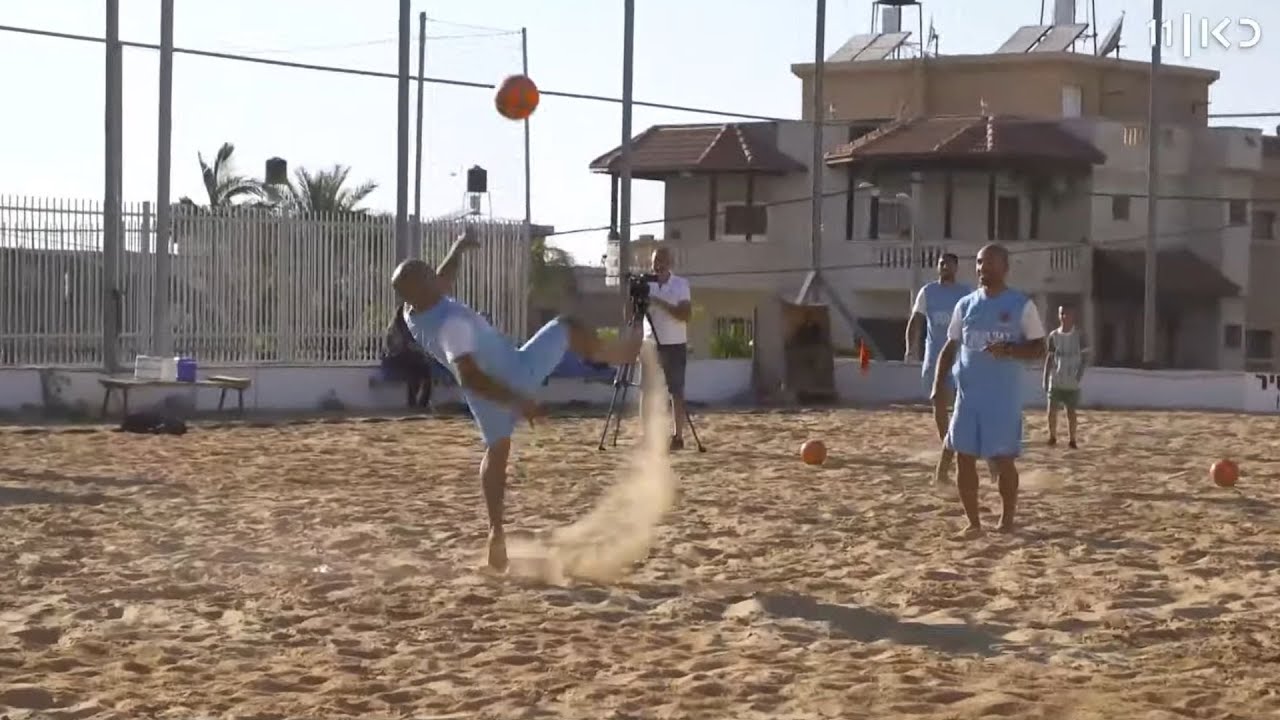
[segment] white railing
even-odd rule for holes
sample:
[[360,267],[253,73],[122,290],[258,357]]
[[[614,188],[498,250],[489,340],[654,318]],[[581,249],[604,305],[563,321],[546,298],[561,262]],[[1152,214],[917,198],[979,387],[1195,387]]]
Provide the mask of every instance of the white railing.
[[[120,360],[127,366],[138,353],[191,355],[204,364],[323,363],[373,362],[378,359],[395,303],[387,278],[395,263],[394,218],[373,215],[282,215],[274,211],[245,209],[214,213],[194,208],[175,208],[169,267],[164,269],[155,253],[154,218],[148,203],[126,206],[118,279],[121,332],[114,340],[104,337],[102,214],[99,203],[0,197],[0,365],[102,365],[104,343],[116,342]],[[482,246],[464,261],[455,293],[474,308],[489,315],[497,328],[518,339],[525,331],[528,255],[522,222],[473,218]],[[421,257],[438,263],[461,228],[460,220],[439,220],[413,228]],[[167,327],[153,327],[152,317],[168,318]],[[168,284],[168,303],[155,290]]]

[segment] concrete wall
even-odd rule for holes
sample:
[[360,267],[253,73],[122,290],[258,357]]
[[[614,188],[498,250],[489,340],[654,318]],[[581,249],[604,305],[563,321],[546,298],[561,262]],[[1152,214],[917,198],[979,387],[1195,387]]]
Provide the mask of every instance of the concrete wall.
[[[1280,375],[1231,372],[1144,371],[1109,368],[1089,368],[1083,382],[1083,403],[1093,407],[1219,410],[1280,413]],[[399,411],[404,407],[401,386],[370,385],[375,369],[367,366],[325,367],[210,368],[205,370],[252,378],[255,384],[245,399],[250,412],[344,410],[366,412]],[[97,372],[82,370],[46,370],[30,368],[1,368],[0,373],[0,411],[37,416],[47,406],[53,415],[95,414],[103,399]],[[919,366],[893,362],[877,362],[863,375],[856,362],[837,360],[837,387],[842,401],[867,405],[924,401]],[[716,406],[749,396],[751,360],[698,360],[689,364],[687,389],[690,400]],[[218,391],[189,389],[137,391],[130,401],[133,409],[166,404],[182,409],[214,410]],[[549,403],[583,402],[598,405],[607,404],[612,392],[610,384],[555,379],[542,394]],[[1023,376],[1023,395],[1028,408],[1043,405],[1039,368],[1029,363]],[[456,393],[441,393],[439,403],[456,399]]]
[[[824,81],[825,107],[834,107],[836,119],[881,119],[905,115],[977,115],[984,101],[990,113],[1045,117],[1063,117],[1063,87],[1079,87],[1082,115],[1143,122],[1148,113],[1149,71],[1146,63],[1110,58],[1096,58],[1087,54],[1032,53],[1015,55],[976,55],[866,62],[827,63]],[[1219,76],[1215,71],[1166,65],[1162,73],[1164,106],[1162,115],[1177,124],[1207,125],[1209,85]],[[813,64],[796,64],[791,70],[802,79],[803,119],[810,119]]]

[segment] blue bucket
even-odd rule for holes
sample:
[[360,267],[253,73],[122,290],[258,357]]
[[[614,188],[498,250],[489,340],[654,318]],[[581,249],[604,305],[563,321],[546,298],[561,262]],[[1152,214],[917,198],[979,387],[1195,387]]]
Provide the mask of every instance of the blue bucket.
[[177,380],[180,382],[195,382],[197,375],[197,364],[195,360],[191,358],[183,357],[177,361]]

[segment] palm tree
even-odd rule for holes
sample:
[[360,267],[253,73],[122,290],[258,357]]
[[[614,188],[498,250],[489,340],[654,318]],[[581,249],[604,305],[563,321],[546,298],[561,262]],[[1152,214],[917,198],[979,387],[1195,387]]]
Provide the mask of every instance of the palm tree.
[[377,182],[367,181],[353,188],[344,187],[350,172],[350,167],[335,163],[331,168],[316,171],[300,168],[296,170],[294,180],[288,184],[288,201],[294,211],[305,213],[317,212],[366,215],[367,209],[358,206],[378,188]]
[[[235,148],[231,142],[224,142],[215,155],[212,165],[207,162],[201,153],[197,154],[203,182],[207,196],[209,209],[227,208],[244,201],[262,203],[268,199],[262,182],[235,172],[232,160]],[[181,205],[188,207],[199,206],[190,198],[185,196],[179,200]]]

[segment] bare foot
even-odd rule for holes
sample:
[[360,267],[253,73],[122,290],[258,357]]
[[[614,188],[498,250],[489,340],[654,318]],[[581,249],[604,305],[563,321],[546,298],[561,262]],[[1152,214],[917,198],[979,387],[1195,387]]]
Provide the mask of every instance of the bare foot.
[[1001,519],[996,528],[996,532],[1004,534],[1009,534],[1014,532],[1016,526],[1012,520],[1005,521],[1004,519]]
[[954,536],[953,539],[958,540],[969,540],[977,538],[984,534],[983,528],[979,525],[969,525],[962,531]]
[[508,565],[508,560],[504,533],[501,531],[495,531],[490,533],[488,540],[488,564],[491,569],[501,572],[505,571]]

